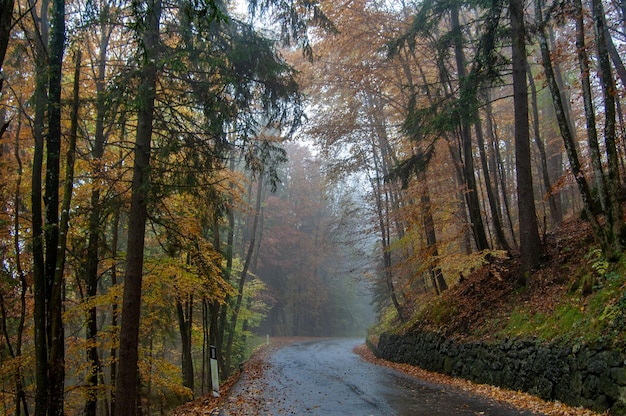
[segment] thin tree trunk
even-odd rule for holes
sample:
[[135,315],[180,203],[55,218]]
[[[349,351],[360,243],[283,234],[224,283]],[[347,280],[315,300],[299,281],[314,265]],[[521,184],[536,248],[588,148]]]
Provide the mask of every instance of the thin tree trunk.
[[[98,272],[100,255],[99,251],[100,245],[100,223],[103,209],[100,198],[99,178],[102,173],[100,170],[105,144],[104,120],[106,112],[106,98],[104,94],[106,67],[106,54],[109,38],[104,18],[108,15],[108,4],[101,14],[99,55],[98,60],[96,84],[96,101],[97,105],[94,138],[94,143],[91,154],[94,166],[99,168],[93,174],[94,186],[91,193],[91,203],[92,211],[89,218],[87,252],[85,263],[86,296],[89,300],[97,295]],[[91,392],[87,397],[85,405],[85,416],[96,416],[98,399],[97,390],[99,375],[101,371],[97,347],[93,341],[96,339],[98,331],[96,320],[97,316],[97,310],[95,306],[87,311],[86,333],[87,345],[87,355],[91,368],[87,382]]]
[[181,339],[182,354],[181,357],[181,366],[183,378],[183,386],[189,388],[193,395],[194,387],[194,376],[192,354],[192,322],[193,302],[193,297],[191,294],[189,298],[182,301],[179,299],[176,300],[176,308]]
[[67,234],[69,227],[69,217],[73,187],[75,158],[78,126],[78,122],[80,75],[81,55],[80,51],[76,53],[76,64],[74,76],[73,97],[71,116],[70,140],[66,155],[66,170],[63,189],[63,196],[57,246],[56,264],[50,308],[51,312],[50,322],[51,326],[51,333],[58,338],[57,342],[52,341],[50,350],[51,356],[57,362],[51,362],[50,370],[61,372],[50,379],[62,384],[56,393],[61,397],[56,399],[59,403],[54,414],[63,415],[64,389],[64,331],[62,317],[63,285],[64,270],[66,256]]
[[[20,282],[19,311],[19,316],[15,339],[15,344],[13,344],[13,338],[9,335],[7,321],[8,312],[6,308],[6,303],[0,290],[0,307],[1,325],[9,355],[13,358],[20,357],[22,353],[23,336],[25,327],[26,311],[27,304],[26,299],[29,288],[27,280],[21,264],[20,223],[20,208],[22,205],[22,199],[20,190],[23,173],[23,167],[20,154],[20,135],[22,122],[21,111],[18,115],[18,124],[15,134],[14,153],[16,161],[18,165],[14,199],[13,237],[16,272]],[[15,371],[14,377],[15,389],[15,416],[21,416],[23,410],[25,416],[29,415],[28,405],[24,385],[22,365],[18,365]],[[15,309],[14,304],[10,308]]]
[[449,288],[448,287],[437,259],[439,255],[436,234],[432,212],[429,187],[428,186],[425,173],[421,173],[418,177],[418,181],[422,181],[424,188],[420,200],[422,208],[423,224],[430,256],[435,260],[429,267],[429,271],[433,280],[434,285],[437,295],[442,293]]
[[549,174],[546,151],[544,142],[541,136],[537,96],[537,92],[533,76],[529,66],[527,71],[531,94],[531,98],[533,121],[533,130],[535,142],[540,154],[541,172],[546,195],[547,194],[550,216],[552,225],[558,224],[561,220],[558,209],[556,205],[556,199],[552,191],[552,186]]
[[[475,242],[477,250],[481,251],[489,248],[482,217],[475,175],[470,125],[467,115],[461,115],[460,128],[463,156],[463,163],[465,183],[467,187],[466,194],[467,207],[468,209]],[[455,4],[450,11],[452,31],[457,32],[458,36],[454,44],[455,58],[460,87],[461,91],[465,89],[466,77],[466,64],[460,32],[459,13],[458,7]],[[460,95],[464,95],[462,91]]]
[[620,198],[621,192],[621,186],[618,155],[616,141],[616,119],[615,84],[611,68],[606,36],[607,32],[604,8],[601,0],[592,0],[592,7],[595,26],[596,43],[604,102],[605,121],[604,134],[604,139],[608,170],[607,184],[609,224],[607,229],[609,240],[609,251],[604,253],[610,258],[614,259],[620,256],[623,249],[623,240],[626,235],[626,230]]
[[596,121],[590,77],[590,71],[589,60],[585,43],[585,33],[582,4],[581,0],[574,0],[575,15],[576,21],[576,47],[577,47],[582,89],[589,149],[594,173],[593,180],[599,199],[601,209],[606,212],[608,199],[606,179],[602,166],[601,156],[596,127]]
[[29,4],[34,23],[40,26],[39,33],[35,34],[29,34],[35,45],[35,70],[36,74],[35,89],[33,95],[33,103],[35,112],[33,125],[34,131],[34,147],[31,186],[31,201],[33,242],[32,246],[33,256],[34,311],[35,351],[36,360],[35,381],[36,386],[35,397],[35,416],[46,416],[48,400],[48,349],[47,324],[47,292],[45,262],[44,257],[45,247],[44,242],[42,177],[43,173],[45,118],[48,76],[45,52],[45,44],[48,38],[48,0],[42,0],[41,7],[41,17],[36,16],[34,3]]
[[491,177],[486,154],[482,125],[479,118],[476,116],[475,130],[484,179],[487,196],[497,243],[498,247],[509,252],[510,247],[506,238],[502,224],[500,213],[498,209],[499,203],[498,205],[497,196],[494,191],[492,184]]
[[[20,207],[22,206],[21,185],[23,173],[23,167],[20,152],[20,137],[22,122],[22,112],[18,113],[18,124],[15,134],[14,153],[16,161],[18,165],[17,178],[14,203],[15,210],[14,223],[14,244],[16,271],[21,285],[20,296],[20,313],[17,328],[17,334],[15,344],[15,356],[22,356],[22,341],[25,327],[26,311],[26,298],[29,285],[22,267],[20,236]],[[15,399],[16,409],[16,416],[21,416],[21,408],[23,408],[25,416],[29,416],[29,412],[24,387],[22,370],[20,365],[15,376],[16,384],[16,395]],[[6,343],[10,346],[10,341],[7,337]],[[2,327],[6,328],[6,324]]]
[[486,119],[488,128],[489,148],[489,168],[492,173],[493,171],[496,178],[494,181],[494,190],[498,196],[497,201],[500,201],[500,194],[502,199],[502,204],[498,203],[501,219],[506,216],[506,220],[511,237],[512,246],[517,248],[517,240],[513,225],[507,188],[507,176],[503,165],[499,147],[499,140],[496,132],[497,128],[492,111],[491,100],[488,96],[485,107],[486,111]]
[[375,196],[376,204],[376,208],[381,235],[381,248],[383,256],[383,265],[385,277],[385,282],[388,289],[390,298],[401,322],[405,322],[406,320],[403,310],[399,302],[393,280],[392,267],[392,262],[390,250],[389,230],[386,224],[383,208],[383,192],[380,178],[378,175],[378,169],[375,169],[377,175],[375,179],[370,179]]
[[[59,209],[60,159],[61,145],[61,97],[62,65],[65,42],[65,0],[53,0],[52,7],[52,28],[48,58],[49,66],[48,129],[46,140],[46,174],[44,200],[46,225],[44,232],[46,244],[46,257],[45,261],[48,298],[49,355],[48,380],[50,386],[47,410],[48,415],[59,416],[64,415],[65,358],[64,340],[64,330],[62,321],[63,295],[63,256],[59,257],[59,250],[65,250],[65,245],[60,246]],[[69,184],[70,195],[66,195],[65,199],[71,198],[71,184]]]
[[249,243],[245,260],[238,284],[238,291],[235,305],[231,315],[230,330],[228,337],[225,356],[226,366],[226,370],[230,373],[231,367],[232,349],[239,312],[240,312],[243,298],[244,287],[255,246],[255,242],[256,238],[261,208],[262,198],[262,193],[264,177],[263,172],[260,172],[257,178],[257,197],[251,233],[251,239]]
[[[591,192],[587,181],[582,171],[574,136],[571,130],[562,98],[562,94],[558,85],[554,70],[552,66],[550,51],[547,38],[544,27],[541,24],[538,28],[538,37],[542,60],[547,83],[549,87],[559,128],[564,142],[573,176],[577,184],[583,203],[583,208],[590,222],[594,234],[604,249],[606,249],[606,236],[604,231],[598,221],[593,210],[593,202]],[[535,0],[535,12],[537,16],[536,21],[543,22],[541,7],[542,7],[540,0]]]
[[[113,216],[112,232],[111,245],[112,249],[111,256],[114,261],[111,270],[111,286],[113,287],[117,285],[117,272],[118,274],[117,262],[119,235],[120,210],[118,209],[114,211]],[[110,350],[111,363],[110,370],[110,383],[113,388],[111,392],[110,409],[109,416],[115,416],[115,391],[117,371],[117,360],[118,350],[114,343]],[[114,329],[117,327],[118,319],[118,303],[117,300],[112,303],[111,307],[112,311],[111,325]],[[121,126],[125,126],[123,122]]]

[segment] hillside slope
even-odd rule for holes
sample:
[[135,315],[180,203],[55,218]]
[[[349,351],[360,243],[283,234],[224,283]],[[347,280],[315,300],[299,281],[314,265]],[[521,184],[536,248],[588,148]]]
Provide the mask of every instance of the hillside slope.
[[518,262],[514,259],[491,258],[489,263],[472,273],[439,297],[432,300],[416,313],[409,327],[405,326],[404,331],[427,330],[459,338],[477,339],[484,340],[513,337],[534,338],[547,341],[590,342],[601,340],[622,349],[626,344],[626,282],[624,261],[614,263],[606,262],[596,246],[589,226],[582,220],[570,220],[553,232],[545,236],[545,254],[543,263],[533,272],[526,287],[519,287],[516,277],[519,269]]

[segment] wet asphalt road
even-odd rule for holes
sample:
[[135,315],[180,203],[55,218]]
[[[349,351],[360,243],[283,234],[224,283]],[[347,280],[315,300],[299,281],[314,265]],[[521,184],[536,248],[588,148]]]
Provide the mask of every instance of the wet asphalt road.
[[325,339],[295,343],[279,350],[272,355],[269,366],[262,380],[249,380],[244,376],[235,389],[222,414],[233,415],[344,415],[366,416],[373,415],[418,416],[423,415],[496,415],[501,416],[534,415],[530,412],[517,410],[487,399],[474,396],[448,386],[429,383],[403,374],[391,369],[368,363],[352,352],[353,347],[362,343],[362,339]]

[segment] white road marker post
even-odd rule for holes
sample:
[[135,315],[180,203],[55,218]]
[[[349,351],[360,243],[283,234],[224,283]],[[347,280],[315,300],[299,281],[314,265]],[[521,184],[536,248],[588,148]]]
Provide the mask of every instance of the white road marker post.
[[214,397],[220,397],[219,388],[219,379],[217,357],[217,351],[216,346],[210,345],[210,365],[211,377],[212,393]]

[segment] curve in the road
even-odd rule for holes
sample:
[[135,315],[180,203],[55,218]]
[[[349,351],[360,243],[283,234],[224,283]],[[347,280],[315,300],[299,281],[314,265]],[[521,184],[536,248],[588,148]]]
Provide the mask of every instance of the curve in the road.
[[430,383],[397,372],[391,369],[367,363],[353,352],[353,348],[364,341],[357,339],[325,339],[295,343],[283,348],[273,354],[264,378],[260,380],[246,380],[245,375],[236,387],[224,410],[226,415],[320,415],[361,416],[366,415],[422,416],[481,415],[508,416],[528,416],[532,413],[515,409],[447,386]]

